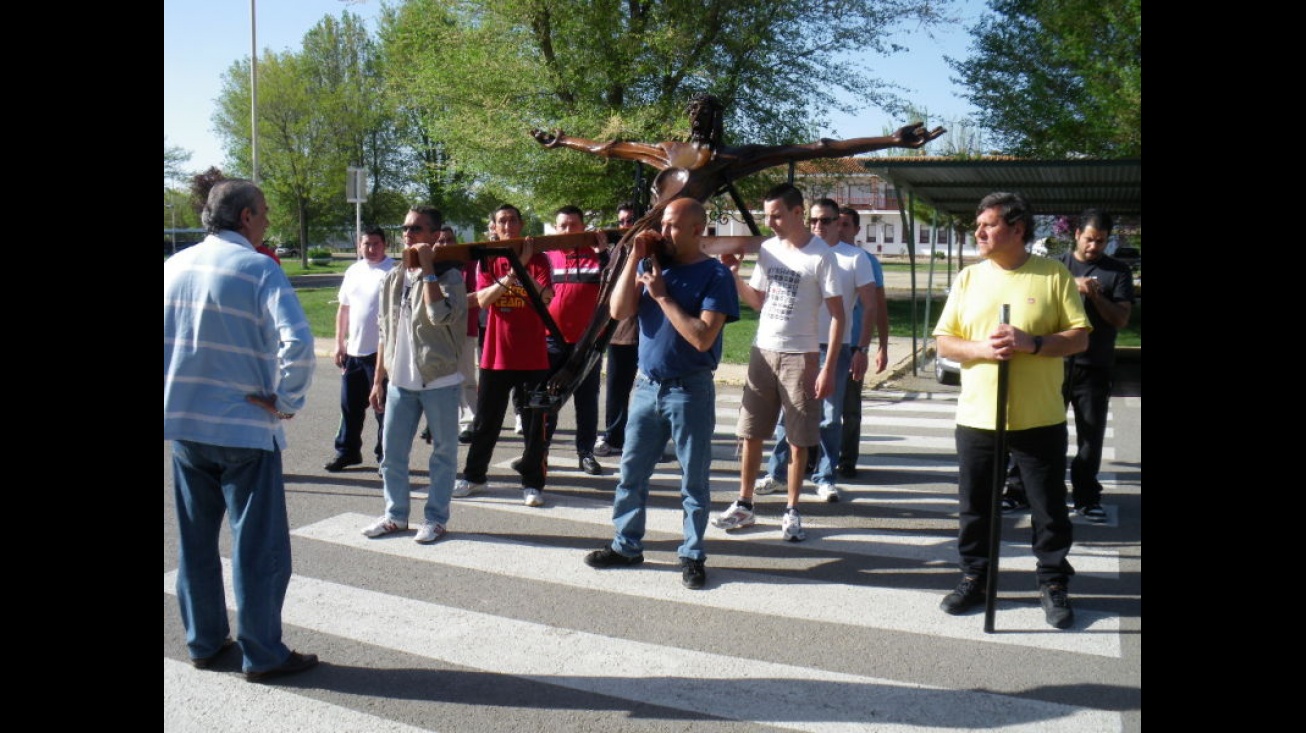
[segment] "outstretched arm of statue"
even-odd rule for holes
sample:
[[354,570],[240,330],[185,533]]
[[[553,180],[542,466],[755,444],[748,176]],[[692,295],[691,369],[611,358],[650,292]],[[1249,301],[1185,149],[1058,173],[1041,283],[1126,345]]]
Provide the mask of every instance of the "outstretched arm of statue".
[[532,128],[530,135],[547,148],[562,147],[611,158],[641,162],[660,170],[667,168],[669,164],[666,152],[662,146],[636,142],[618,141],[600,142],[567,135],[560,128],[550,132]]
[[893,147],[917,149],[946,132],[941,126],[926,132],[923,123],[917,122],[902,127],[891,135],[837,140],[823,138],[809,144],[777,146],[747,145],[732,149],[725,154],[738,160],[731,172],[735,179],[761,170],[795,161],[829,158],[840,158]]

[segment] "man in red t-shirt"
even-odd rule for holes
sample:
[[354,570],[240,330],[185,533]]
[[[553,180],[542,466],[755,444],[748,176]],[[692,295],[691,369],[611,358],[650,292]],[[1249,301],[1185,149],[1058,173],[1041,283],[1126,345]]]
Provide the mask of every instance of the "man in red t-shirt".
[[[552,299],[552,278],[548,258],[542,253],[534,253],[529,238],[520,253],[531,280],[521,283],[513,272],[509,261],[502,256],[487,257],[478,268],[476,297],[480,307],[487,310],[486,331],[481,355],[477,405],[470,444],[461,478],[455,485],[453,496],[462,497],[487,488],[486,472],[512,395],[521,403],[547,378],[549,363],[545,340],[546,328],[526,292],[525,287],[532,287],[546,304]],[[543,419],[539,410],[524,410],[525,449],[516,469],[522,476],[523,501],[528,507],[543,506],[542,492],[545,482],[545,443],[539,432],[544,429]],[[522,220],[520,210],[504,203],[493,214],[494,233],[500,240],[521,237]]]
[[[570,250],[551,250],[546,252],[552,268],[554,297],[549,304],[549,312],[561,330],[563,339],[548,334],[547,345],[551,376],[564,366],[571,357],[575,346],[582,338],[598,308],[601,275],[606,259],[607,239],[601,232],[595,232],[595,246],[585,246]],[[576,436],[575,441],[580,469],[591,475],[602,475],[602,469],[593,454],[598,429],[600,378],[600,369],[597,364],[571,394],[576,420]],[[583,212],[576,206],[564,206],[555,213],[555,233],[579,233],[585,231]],[[546,443],[550,443],[559,418],[555,413],[546,416]]]

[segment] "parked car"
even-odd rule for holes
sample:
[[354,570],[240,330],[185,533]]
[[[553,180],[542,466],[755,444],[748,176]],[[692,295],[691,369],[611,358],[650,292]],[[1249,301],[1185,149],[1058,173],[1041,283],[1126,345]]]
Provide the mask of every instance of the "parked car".
[[960,371],[961,367],[959,363],[951,359],[937,355],[937,350],[934,362],[934,367],[936,379],[940,384],[956,386],[960,384]]
[[275,249],[275,251],[278,257],[295,257],[299,255],[298,249],[292,246],[280,246]]

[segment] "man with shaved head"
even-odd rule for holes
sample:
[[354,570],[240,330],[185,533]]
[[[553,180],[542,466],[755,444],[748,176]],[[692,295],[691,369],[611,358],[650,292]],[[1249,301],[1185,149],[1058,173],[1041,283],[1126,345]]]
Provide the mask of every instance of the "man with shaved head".
[[638,373],[630,403],[620,474],[613,505],[614,539],[607,545],[586,555],[585,562],[596,569],[641,565],[649,480],[670,438],[683,473],[681,485],[684,541],[678,550],[684,587],[700,590],[706,582],[703,542],[711,503],[709,476],[716,407],[714,373],[722,355],[722,326],[739,318],[739,303],[733,275],[721,262],[702,253],[699,241],[707,222],[704,206],[693,198],[674,199],[663,211],[660,230],[649,229],[639,233],[613,289],[609,305],[612,318],[620,320],[635,316],[639,323]]

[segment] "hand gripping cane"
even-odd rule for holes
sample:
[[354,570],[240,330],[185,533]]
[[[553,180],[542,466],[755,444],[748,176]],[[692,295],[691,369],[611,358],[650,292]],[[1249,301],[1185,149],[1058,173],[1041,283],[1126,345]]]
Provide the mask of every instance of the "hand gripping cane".
[[[1000,504],[1007,464],[1006,431],[1010,359],[998,361],[998,374],[993,469],[990,508],[989,546],[988,550],[989,562],[986,580],[986,599],[984,633],[993,633],[998,579],[1002,513]],[[1010,319],[1010,304],[1002,304],[999,323],[1007,325]]]

